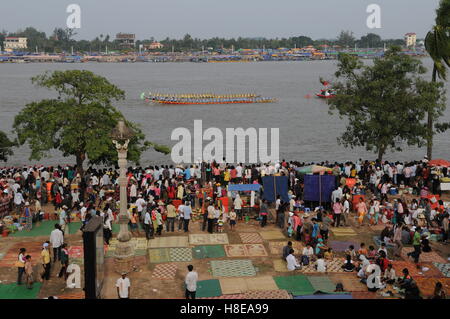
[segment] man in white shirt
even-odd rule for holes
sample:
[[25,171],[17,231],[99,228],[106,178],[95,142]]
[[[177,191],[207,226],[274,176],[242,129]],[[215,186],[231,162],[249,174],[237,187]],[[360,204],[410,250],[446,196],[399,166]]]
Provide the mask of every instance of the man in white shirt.
[[117,291],[119,300],[120,299],[129,299],[130,293],[131,284],[129,278],[127,278],[127,273],[123,272],[125,273],[122,273],[122,277],[117,280],[116,283]]
[[187,267],[189,272],[187,274],[185,278],[186,291],[185,293],[186,299],[195,299],[196,292],[197,286],[198,276],[197,272],[193,271],[194,267],[192,265],[188,265]]
[[339,186],[337,189],[332,192],[331,197],[332,203],[335,203],[337,198],[338,199],[341,200],[343,195],[343,192],[341,187]]
[[141,193],[138,197],[138,198],[135,203],[135,205],[136,205],[139,216],[141,216],[142,210],[143,212],[143,207],[146,206],[146,201],[143,199]]
[[50,244],[52,245],[53,251],[53,261],[55,264],[56,260],[60,260],[61,252],[61,246],[63,245],[64,241],[64,237],[63,233],[60,229],[60,225],[59,224],[55,224],[55,229],[51,232],[50,237]]
[[297,261],[294,255],[293,256],[294,250],[291,248],[289,252],[289,254],[286,258],[287,264],[287,268],[289,271],[293,271],[301,268],[301,266]]
[[80,210],[80,217],[83,225],[85,224],[86,220],[87,208],[85,207],[83,202],[81,202],[80,205],[81,209]]

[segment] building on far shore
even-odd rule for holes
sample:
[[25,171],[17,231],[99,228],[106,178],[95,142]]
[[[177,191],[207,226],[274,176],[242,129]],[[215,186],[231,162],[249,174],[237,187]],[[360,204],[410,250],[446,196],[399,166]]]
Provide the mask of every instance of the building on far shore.
[[150,50],[161,49],[165,46],[159,42],[152,42],[154,43],[144,45],[144,47],[146,50]]
[[405,33],[405,38],[406,46],[409,47],[416,47],[417,37],[416,33],[407,33],[406,35]]
[[119,44],[120,47],[125,48],[134,48],[135,46],[135,34],[119,33],[117,34],[116,35],[116,39],[115,39]]
[[26,49],[27,47],[27,38],[23,37],[6,37],[3,43],[4,49],[5,51],[10,52],[20,49]]

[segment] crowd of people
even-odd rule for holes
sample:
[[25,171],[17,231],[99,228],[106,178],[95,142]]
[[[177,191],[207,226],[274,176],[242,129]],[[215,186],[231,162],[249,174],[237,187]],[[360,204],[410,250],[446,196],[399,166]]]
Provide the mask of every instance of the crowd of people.
[[[441,198],[441,179],[450,176],[447,167],[436,167],[428,165],[428,159],[408,163],[371,161],[339,163],[319,163],[329,169],[326,173],[336,177],[336,187],[329,200],[321,203],[308,202],[303,199],[304,187],[304,175],[297,171],[308,163],[282,161],[268,164],[236,165],[212,162],[185,166],[168,165],[128,168],[127,175],[128,216],[131,232],[138,237],[142,229],[149,240],[166,232],[183,231],[188,233],[191,219],[201,219],[201,229],[210,233],[228,230],[233,231],[239,221],[244,219],[243,206],[249,202],[239,192],[227,190],[228,184],[261,184],[264,176],[288,176],[288,202],[284,202],[280,195],[273,204],[263,199],[257,201],[255,217],[263,228],[272,217],[292,240],[302,241],[305,245],[300,264],[288,249],[285,253],[289,270],[293,270],[314,260],[319,271],[326,269],[326,260],[333,257],[333,251],[326,246],[330,227],[377,225],[385,225],[379,237],[381,245],[395,245],[395,256],[399,256],[404,244],[411,244],[415,247],[411,256],[418,264],[421,252],[430,249],[429,242],[432,238],[445,243],[449,242],[449,209]],[[64,233],[67,225],[75,220],[80,220],[84,226],[93,215],[103,216],[105,243],[109,244],[112,234],[112,226],[117,220],[119,201],[118,168],[90,168],[80,174],[73,166],[62,166],[52,167],[5,168],[0,170],[0,215],[3,219],[0,228],[16,231],[30,230],[35,222],[45,219],[58,220],[58,230]],[[388,258],[378,251],[370,256],[363,254],[350,255],[351,261],[361,265],[367,264],[366,260]],[[19,272],[19,283],[26,270],[26,254],[21,252],[20,260],[24,265]],[[63,250],[63,242],[55,245],[50,239],[57,260]],[[228,207],[224,207],[219,198],[229,197]],[[45,213],[43,208],[52,204],[52,213]],[[43,257],[43,265],[48,264],[48,259]]]

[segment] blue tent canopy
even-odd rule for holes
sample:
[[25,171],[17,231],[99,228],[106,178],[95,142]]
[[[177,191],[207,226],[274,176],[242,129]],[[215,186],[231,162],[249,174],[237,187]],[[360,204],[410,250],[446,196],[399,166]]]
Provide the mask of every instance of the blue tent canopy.
[[261,187],[261,185],[259,184],[229,184],[228,186],[228,190],[231,191],[259,191]]

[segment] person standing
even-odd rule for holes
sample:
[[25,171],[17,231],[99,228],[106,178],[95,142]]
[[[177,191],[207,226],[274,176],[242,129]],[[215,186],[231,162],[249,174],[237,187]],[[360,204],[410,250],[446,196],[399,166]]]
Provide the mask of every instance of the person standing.
[[31,261],[31,256],[29,255],[28,254],[25,258],[25,271],[26,281],[26,285],[28,289],[32,289],[33,283],[33,269]]
[[360,226],[362,226],[364,221],[364,218],[367,214],[367,208],[366,203],[365,203],[363,198],[362,197],[359,199],[359,203],[356,206],[358,214],[358,221]]
[[117,278],[116,284],[118,296],[119,299],[129,299],[129,298],[131,291],[131,284],[129,278],[127,278],[127,274],[128,273],[124,272],[120,275],[122,276],[118,279]]
[[231,210],[230,214],[229,212],[230,227],[231,231],[233,231],[236,224],[237,215],[235,211],[233,210]]
[[344,226],[348,226],[349,224],[349,218],[350,208],[350,204],[349,200],[345,197],[343,200],[343,210],[342,217],[344,221]]
[[103,227],[104,229],[104,240],[107,246],[108,245],[109,245],[110,240],[112,237],[112,229],[111,218],[109,214],[105,214],[104,219],[104,223]]
[[53,250],[53,257],[54,259],[53,261],[55,264],[56,260],[60,260],[61,248],[64,242],[64,237],[63,233],[60,228],[59,224],[55,224],[55,228],[51,233],[50,238],[50,242],[52,246]]
[[144,230],[146,235],[146,239],[148,240],[151,239],[151,229],[153,226],[151,218],[151,215],[149,211],[147,209],[144,216]]
[[175,206],[172,204],[172,200],[167,206],[167,222],[166,229],[169,233],[169,231],[174,232],[175,224],[175,219],[177,215]]
[[185,295],[186,299],[195,299],[196,295],[197,284],[198,278],[198,273],[192,269],[194,269],[193,265],[188,265],[187,268],[189,272],[187,274],[185,278],[185,282],[186,288]]
[[396,246],[395,247],[394,256],[399,257],[400,257],[400,254],[403,247],[402,238],[402,230],[403,228],[401,224],[398,224],[394,232],[394,235],[393,240]]
[[333,213],[334,225],[335,227],[339,227],[340,225],[340,221],[343,208],[339,198],[336,198],[336,200],[334,204],[333,205]]
[[416,227],[415,232],[413,236],[413,243],[414,251],[407,254],[409,258],[411,255],[414,259],[414,261],[417,265],[418,264],[420,255],[421,253],[421,227]]
[[184,232],[188,232],[189,230],[189,223],[191,218],[192,210],[191,206],[189,201],[187,201],[183,209],[183,215],[184,213],[183,220]]
[[260,209],[261,223],[261,227],[265,227],[267,223],[268,211],[268,207],[266,203],[266,200],[263,199],[262,202]]
[[18,269],[17,285],[22,285],[22,277],[25,271],[25,264],[26,260],[25,259],[25,255],[26,249],[24,248],[20,248],[18,256],[18,261],[17,259],[16,265]]
[[67,270],[69,262],[69,253],[67,248],[67,244],[64,243],[61,247],[61,267],[60,271],[58,275],[59,278],[64,277],[64,280],[68,279],[67,278]]
[[47,242],[43,244],[43,248],[41,254],[41,259],[44,270],[44,271],[41,277],[44,280],[49,280],[50,278],[50,274],[51,262],[50,253],[48,248],[49,244],[48,242]]
[[210,203],[207,209],[207,229],[210,234],[214,233],[213,232],[214,221],[215,215],[215,209],[211,202]]
[[242,220],[243,216],[242,215],[242,203],[243,205],[242,199],[241,199],[239,194],[237,194],[233,204],[234,204],[234,208],[236,213],[239,220]]

